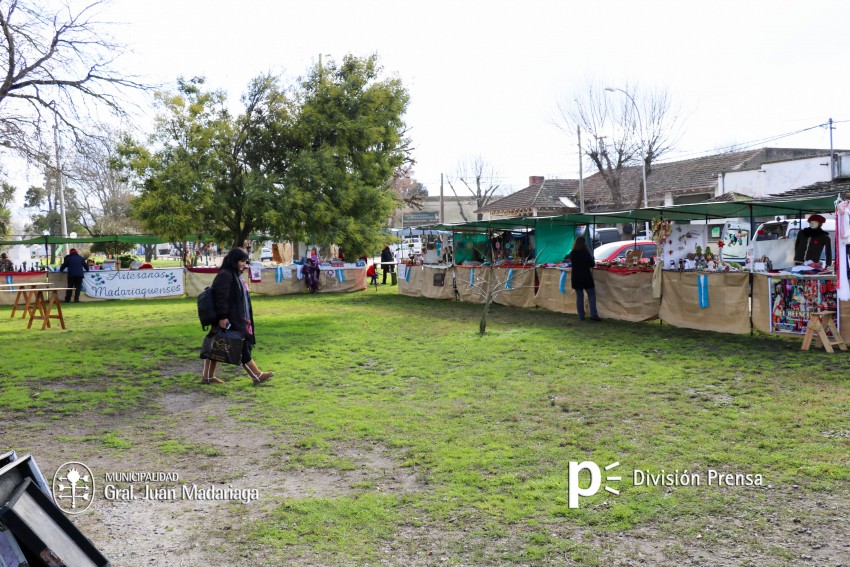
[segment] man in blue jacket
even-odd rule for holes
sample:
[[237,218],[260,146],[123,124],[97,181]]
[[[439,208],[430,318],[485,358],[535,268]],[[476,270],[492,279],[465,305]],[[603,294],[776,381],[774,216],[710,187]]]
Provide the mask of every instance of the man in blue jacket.
[[71,299],[71,293],[74,292],[74,302],[79,302],[79,298],[82,287],[84,272],[89,270],[85,260],[77,253],[77,250],[72,248],[67,256],[65,256],[60,267],[60,271],[68,270],[67,288],[69,288],[66,292],[65,303],[69,303]]

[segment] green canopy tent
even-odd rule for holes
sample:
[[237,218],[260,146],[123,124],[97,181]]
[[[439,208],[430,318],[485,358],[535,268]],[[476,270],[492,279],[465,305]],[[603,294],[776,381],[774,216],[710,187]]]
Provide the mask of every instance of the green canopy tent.
[[523,217],[485,220],[462,223],[433,225],[425,228],[483,235],[499,230],[536,230],[537,263],[559,262],[571,249],[575,238],[575,228],[584,225],[648,222],[660,218],[671,221],[716,220],[730,218],[746,218],[750,220],[751,230],[755,230],[755,218],[779,215],[796,215],[801,217],[809,213],[831,212],[835,210],[836,194],[823,194],[806,197],[763,199],[740,201],[709,202],[604,212],[574,213],[550,217]]

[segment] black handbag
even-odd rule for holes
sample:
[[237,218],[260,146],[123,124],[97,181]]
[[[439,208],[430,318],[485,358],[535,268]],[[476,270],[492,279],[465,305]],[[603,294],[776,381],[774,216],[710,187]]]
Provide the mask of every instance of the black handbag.
[[201,352],[202,358],[206,358],[217,361],[240,366],[244,340],[244,337],[242,333],[236,330],[225,330],[219,328],[217,331],[209,333],[204,339]]

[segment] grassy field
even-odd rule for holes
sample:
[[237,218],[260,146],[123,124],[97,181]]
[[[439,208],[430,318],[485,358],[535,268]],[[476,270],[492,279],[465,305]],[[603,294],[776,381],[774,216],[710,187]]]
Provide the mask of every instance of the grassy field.
[[[205,437],[168,438],[156,433],[169,417],[158,414],[154,401],[171,394],[216,401],[240,427],[270,440],[262,446],[263,496],[260,507],[238,506],[232,511],[245,519],[236,530],[216,532],[213,548],[236,559],[252,553],[273,565],[398,565],[677,564],[782,565],[809,559],[823,565],[850,556],[845,517],[850,509],[850,361],[848,353],[800,352],[800,341],[691,331],[656,323],[580,322],[574,316],[493,306],[486,336],[477,335],[481,306],[396,296],[394,287],[351,294],[254,298],[258,340],[255,356],[261,368],[278,372],[268,386],[253,389],[243,376],[225,370],[226,385],[200,386],[197,352],[202,338],[192,299],[112,302],[66,306],[67,331],[27,331],[23,322],[0,317],[4,353],[0,423],[9,449],[49,451],[54,439],[74,446],[78,460],[105,458],[118,465],[146,460],[149,469],[180,466],[177,457],[213,464],[234,449]],[[616,495],[603,490],[568,507],[569,462],[617,463]],[[702,485],[635,486],[633,471],[699,475]],[[708,471],[759,475],[762,486],[708,486]],[[325,490],[276,491],[285,479],[302,478],[307,485],[325,475],[344,480]],[[212,412],[204,418],[213,424],[222,418]]]

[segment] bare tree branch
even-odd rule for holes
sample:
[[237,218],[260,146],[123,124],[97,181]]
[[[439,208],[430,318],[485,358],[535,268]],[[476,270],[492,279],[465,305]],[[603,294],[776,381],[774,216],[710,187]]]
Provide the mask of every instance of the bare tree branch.
[[[584,148],[584,154],[603,178],[611,194],[614,208],[623,208],[630,196],[624,195],[622,190],[623,174],[626,168],[645,163],[647,177],[651,172],[651,165],[674,147],[681,135],[680,118],[677,109],[673,106],[669,92],[662,88],[651,90],[628,84],[621,88],[603,84],[598,80],[589,80],[584,89],[566,97],[557,105],[559,114],[556,124],[572,137],[578,127],[595,139]],[[641,205],[639,196],[636,204]]]
[[94,127],[100,120],[90,120],[100,107],[119,118],[126,117],[126,108],[130,104],[122,97],[128,90],[148,90],[147,86],[118,71],[114,63],[124,53],[124,46],[105,33],[109,24],[96,19],[96,14],[109,0],[97,0],[79,9],[73,9],[68,3],[57,13],[49,12],[34,0],[9,0],[0,5],[0,77],[0,144],[31,160],[46,163],[45,147],[55,118],[64,134],[76,142],[96,134]]

